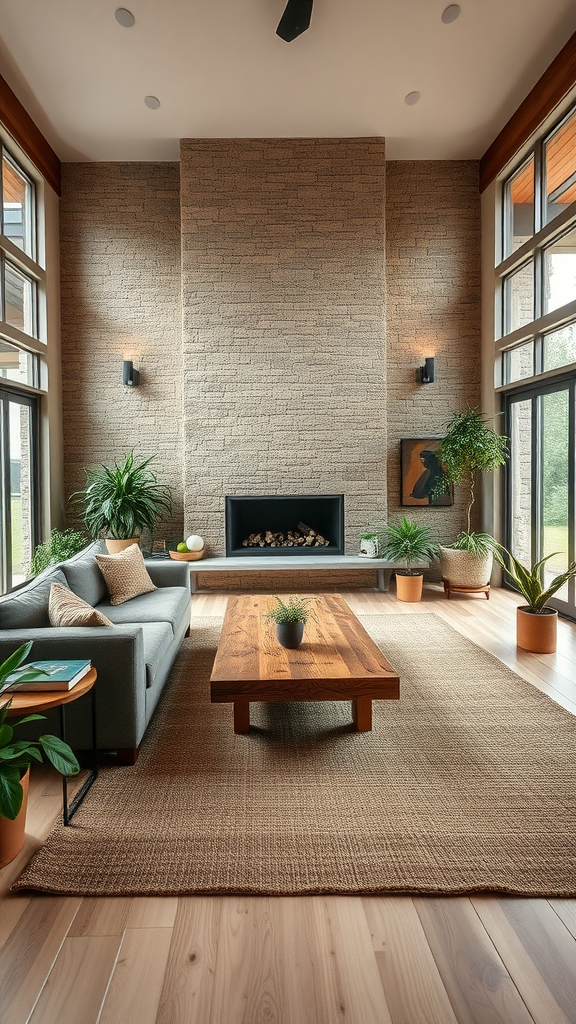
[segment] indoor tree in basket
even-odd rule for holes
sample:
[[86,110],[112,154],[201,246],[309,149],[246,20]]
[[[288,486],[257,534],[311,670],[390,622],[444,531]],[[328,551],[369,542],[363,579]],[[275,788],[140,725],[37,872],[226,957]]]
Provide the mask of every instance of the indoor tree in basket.
[[497,544],[494,549],[495,557],[526,602],[517,608],[517,645],[524,650],[536,653],[555,653],[557,644],[557,610],[547,607],[547,602],[563,587],[568,580],[576,575],[576,561],[572,562],[564,572],[553,578],[547,588],[544,582],[544,564],[558,552],[547,555],[529,569],[522,565],[507,549]]
[[309,598],[290,598],[286,604],[278,597],[276,597],[277,606],[273,608],[267,613],[266,617],[276,623],[277,638],[281,646],[290,649],[299,647],[303,638],[304,627],[311,614]]
[[169,486],[158,483],[156,475],[149,467],[154,457],[149,458],[140,463],[135,463],[133,452],[128,452],[122,464],[115,463],[112,467],[104,465],[96,469],[86,469],[87,488],[72,495],[72,500],[80,506],[83,522],[94,540],[103,535],[107,538],[107,546],[110,551],[116,552],[138,541],[142,529],[153,531],[156,523],[163,515],[172,513],[172,500]]
[[389,523],[382,536],[382,542],[384,557],[397,562],[404,562],[406,567],[404,571],[396,571],[397,599],[410,602],[420,601],[422,594],[423,570],[414,568],[414,563],[436,557],[439,548],[432,535],[432,529],[428,526],[417,523],[403,515],[398,523]]
[[508,455],[508,438],[493,431],[477,409],[469,407],[465,411],[454,414],[440,446],[439,455],[444,471],[444,476],[434,488],[434,496],[438,497],[454,484],[463,483],[468,489],[466,516],[466,530],[461,533],[454,544],[440,549],[440,561],[443,578],[454,586],[471,587],[485,587],[489,582],[492,568],[494,541],[490,535],[471,531],[472,510],[476,500],[475,486],[482,475],[495,470],[506,462]]
[[[32,640],[17,649],[0,667],[0,868],[14,859],[23,846],[25,835],[25,823],[30,765],[33,760],[43,762],[42,751],[60,774],[75,775],[81,769],[70,747],[58,737],[48,734],[40,736],[38,741],[14,739],[14,729],[27,722],[45,719],[45,715],[33,714],[20,719],[13,728],[5,719],[13,698],[2,700],[2,695],[8,686],[7,677],[18,669],[30,652],[32,645]],[[32,675],[23,670],[20,680],[24,683]]]

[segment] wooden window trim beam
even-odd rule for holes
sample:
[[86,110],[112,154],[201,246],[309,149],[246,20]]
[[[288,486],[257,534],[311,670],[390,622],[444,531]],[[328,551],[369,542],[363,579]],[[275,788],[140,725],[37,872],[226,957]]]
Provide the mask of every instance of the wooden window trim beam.
[[576,83],[576,31],[568,41],[512,116],[482,157],[480,161],[480,193],[486,189],[556,106]]
[[26,154],[58,196],[61,196],[61,161],[3,77],[0,74],[0,122]]

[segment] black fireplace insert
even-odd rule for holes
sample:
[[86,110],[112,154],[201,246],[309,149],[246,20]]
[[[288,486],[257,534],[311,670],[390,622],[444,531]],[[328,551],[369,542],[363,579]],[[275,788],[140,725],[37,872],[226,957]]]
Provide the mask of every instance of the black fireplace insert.
[[345,554],[344,523],[344,494],[336,495],[246,496],[227,496],[225,506],[226,556],[263,557],[277,555],[297,555],[318,556],[341,555]]

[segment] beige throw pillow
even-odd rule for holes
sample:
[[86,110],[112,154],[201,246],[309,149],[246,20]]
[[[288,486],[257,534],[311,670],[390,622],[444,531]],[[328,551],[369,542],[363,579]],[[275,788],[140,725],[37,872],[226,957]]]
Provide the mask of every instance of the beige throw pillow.
[[49,605],[49,617],[50,625],[55,627],[94,626],[112,626],[113,624],[105,615],[85,602],[68,588],[58,583],[53,583],[50,588]]
[[157,589],[153,583],[145,566],[143,557],[139,546],[135,543],[117,554],[111,555],[96,554],[96,559],[103,575],[110,595],[110,602],[113,606],[121,604],[139,595],[153,591]]

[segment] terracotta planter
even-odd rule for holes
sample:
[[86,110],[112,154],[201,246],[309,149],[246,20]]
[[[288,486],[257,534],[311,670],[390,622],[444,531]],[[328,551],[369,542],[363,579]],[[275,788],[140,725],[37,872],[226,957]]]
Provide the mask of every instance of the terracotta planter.
[[277,639],[281,646],[288,649],[294,649],[299,647],[302,642],[304,629],[304,624],[301,620],[296,622],[282,623],[276,623]]
[[492,551],[482,555],[451,548],[440,547],[440,562],[442,578],[454,586],[471,587],[482,587],[489,584],[493,565],[493,558]]
[[416,575],[409,575],[396,572],[396,595],[398,600],[406,602],[417,602],[421,600],[423,587],[423,572]]
[[139,538],[137,537],[126,539],[122,539],[106,538],[106,545],[109,553],[114,554],[121,552],[133,544],[139,544]]
[[526,651],[536,653],[554,653],[557,648],[557,627],[558,613],[555,609],[545,608],[542,613],[529,612],[527,606],[519,606],[517,610],[517,646]]
[[0,869],[14,860],[24,845],[27,804],[30,772],[29,768],[21,780],[21,784],[23,791],[23,799],[21,809],[16,818],[12,820],[0,815]]

